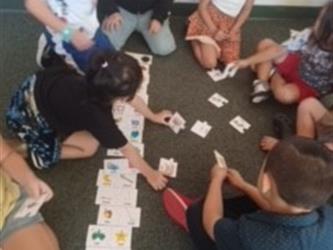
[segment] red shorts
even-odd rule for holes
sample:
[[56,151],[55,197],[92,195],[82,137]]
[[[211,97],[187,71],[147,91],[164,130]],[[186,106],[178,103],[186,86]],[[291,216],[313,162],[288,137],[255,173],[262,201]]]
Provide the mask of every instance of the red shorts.
[[287,56],[287,58],[281,63],[276,65],[277,71],[288,84],[294,84],[298,89],[300,94],[299,101],[299,102],[309,97],[317,97],[318,93],[305,82],[300,76],[299,71],[300,57],[298,54],[292,53]]

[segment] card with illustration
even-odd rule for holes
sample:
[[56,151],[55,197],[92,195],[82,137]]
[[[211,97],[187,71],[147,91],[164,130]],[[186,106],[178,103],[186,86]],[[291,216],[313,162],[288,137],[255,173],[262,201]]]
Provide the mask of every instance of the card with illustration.
[[240,116],[237,116],[228,123],[240,133],[243,134],[247,131],[245,130],[249,130],[251,126],[245,119]]
[[96,199],[95,202],[97,205],[114,206],[118,206],[135,207],[137,203],[138,191],[137,189],[125,188],[121,189],[117,188],[118,189],[112,188],[114,189],[99,187],[97,191]]
[[89,225],[86,242],[86,247],[94,249],[94,248],[116,250],[127,250],[131,248],[132,234],[132,229],[129,227],[118,227],[98,225]]
[[173,114],[173,115],[170,119],[168,123],[170,128],[174,131],[174,133],[178,134],[180,131],[185,129],[186,121],[178,112],[177,112]]
[[100,169],[98,173],[97,184],[98,187],[111,188],[136,188],[137,180],[137,173],[117,174],[113,174],[109,171],[104,169]]
[[32,216],[36,215],[46,200],[47,199],[47,195],[45,194],[43,195],[41,195],[38,199],[30,198],[30,197],[25,200],[25,201],[16,213],[15,212],[14,218],[32,217]]
[[165,175],[174,178],[177,176],[178,167],[178,163],[174,161],[174,159],[173,158],[169,159],[161,158],[159,164],[159,171],[163,173]]
[[101,225],[119,226],[123,226],[136,227],[136,228],[140,227],[141,212],[141,208],[118,207],[108,206],[100,206],[97,223]]
[[209,102],[218,108],[220,108],[224,106],[224,105],[229,103],[229,101],[225,98],[219,94],[218,93],[214,93],[208,100]]
[[134,173],[138,173],[138,170],[129,166],[129,161],[126,159],[105,159],[104,162],[104,169],[108,170],[111,174],[121,174]]

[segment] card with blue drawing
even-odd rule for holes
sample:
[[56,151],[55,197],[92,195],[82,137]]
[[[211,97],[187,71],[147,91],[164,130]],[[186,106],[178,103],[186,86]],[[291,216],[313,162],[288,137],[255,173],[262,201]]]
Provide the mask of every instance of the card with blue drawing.
[[105,159],[104,162],[104,169],[108,170],[111,174],[121,174],[134,173],[138,173],[138,170],[129,166],[129,161],[126,159]]
[[97,223],[101,225],[119,226],[123,226],[136,227],[136,228],[140,227],[141,212],[141,208],[122,207],[104,206],[100,206],[98,216]]
[[113,174],[109,171],[104,169],[100,169],[98,173],[97,184],[98,187],[111,188],[136,188],[137,182],[137,173],[130,173],[124,174],[126,173],[120,174]]
[[209,102],[218,108],[220,108],[229,103],[229,100],[228,100],[224,97],[221,95],[217,93],[214,93],[208,100]]
[[114,206],[118,206],[135,207],[137,203],[138,190],[136,189],[128,188],[124,188],[120,189],[120,188],[115,189],[115,188],[110,189],[110,188],[99,187],[97,191],[95,202],[97,205]]
[[236,129],[239,133],[243,134],[247,131],[245,130],[249,130],[251,126],[245,119],[240,116],[237,116],[229,122],[230,125]]
[[131,248],[132,234],[132,229],[129,227],[114,227],[98,225],[89,225],[86,242],[86,247],[103,249],[103,248],[115,250],[128,250]]

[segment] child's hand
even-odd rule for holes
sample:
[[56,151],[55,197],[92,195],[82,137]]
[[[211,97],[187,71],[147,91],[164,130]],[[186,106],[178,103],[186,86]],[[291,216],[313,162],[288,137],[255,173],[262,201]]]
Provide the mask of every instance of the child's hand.
[[160,112],[154,114],[153,118],[151,120],[152,122],[163,125],[168,126],[168,122],[172,116],[172,112],[167,110],[164,110]]
[[229,35],[223,31],[219,30],[215,33],[214,38],[215,40],[219,42],[225,40],[229,38]]
[[151,20],[149,27],[149,33],[152,35],[157,34],[161,29],[161,24],[158,20],[152,19],[154,20]]
[[37,199],[42,195],[46,194],[46,201],[49,201],[53,196],[53,192],[51,189],[45,182],[34,176],[27,181],[27,182],[22,185],[24,189],[31,198]]
[[237,170],[228,168],[230,169],[228,169],[227,177],[230,184],[238,189],[242,190],[242,189],[247,183],[240,174]]
[[104,30],[111,32],[114,30],[114,31],[118,30],[121,26],[123,22],[123,20],[122,16],[118,13],[115,13],[104,19],[102,26]]
[[165,188],[168,182],[168,179],[160,172],[155,170],[151,170],[153,171],[146,176],[147,181],[152,187],[155,191],[157,191],[161,190]]
[[211,177],[212,181],[214,179],[218,179],[222,181],[227,177],[227,169],[225,168],[221,168],[217,163],[216,166],[215,164],[211,170]]
[[94,44],[94,43],[88,36],[85,32],[80,30],[76,30],[73,35],[71,42],[74,46],[74,47],[80,51],[86,50],[93,46]]

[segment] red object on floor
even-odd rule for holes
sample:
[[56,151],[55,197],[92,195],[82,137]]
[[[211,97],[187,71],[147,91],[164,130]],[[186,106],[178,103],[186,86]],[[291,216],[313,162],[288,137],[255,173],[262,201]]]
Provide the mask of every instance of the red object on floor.
[[180,194],[174,190],[170,188],[167,188],[163,193],[162,197],[165,210],[168,215],[176,224],[180,226],[183,230],[188,231],[186,215],[186,211],[189,205],[190,205],[194,202],[190,199]]

